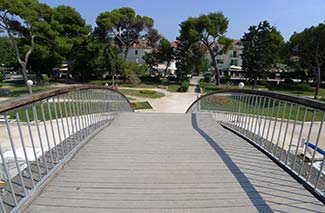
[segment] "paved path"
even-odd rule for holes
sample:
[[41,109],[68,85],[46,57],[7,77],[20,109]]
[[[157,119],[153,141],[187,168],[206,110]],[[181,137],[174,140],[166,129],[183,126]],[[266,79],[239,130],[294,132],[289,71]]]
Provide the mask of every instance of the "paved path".
[[31,213],[44,212],[172,212],[319,212],[324,212],[324,206],[290,176],[247,142],[219,126],[209,114],[190,115],[186,114],[132,113],[124,113],[118,115],[114,122],[90,141],[58,175],[46,188],[42,194],[35,200],[27,211]]

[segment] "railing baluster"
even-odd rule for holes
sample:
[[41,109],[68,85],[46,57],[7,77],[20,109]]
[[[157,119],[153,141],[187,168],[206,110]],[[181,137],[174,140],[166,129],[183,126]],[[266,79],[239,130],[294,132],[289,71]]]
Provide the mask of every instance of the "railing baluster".
[[285,163],[286,166],[288,164],[288,160],[291,154],[291,149],[293,141],[295,131],[298,118],[299,118],[300,107],[302,106],[298,105],[297,108],[295,119],[293,126],[292,131],[291,137],[288,149],[286,158]]
[[32,132],[31,127],[30,119],[28,110],[27,109],[26,107],[25,112],[27,121],[28,129],[30,137],[30,139],[32,146],[33,151],[35,160],[37,166],[39,178],[41,181],[42,177],[42,172],[40,167],[39,162],[37,155],[34,141]]
[[36,187],[35,186],[34,180],[31,169],[30,165],[29,160],[26,149],[24,137],[22,133],[21,127],[20,118],[18,111],[16,111],[16,117],[18,129],[21,142],[24,154],[25,160],[30,177],[32,185],[32,188]]
[[288,128],[290,122],[293,106],[292,102],[290,105],[289,113],[286,125],[285,132],[283,138],[282,146],[281,147],[281,151],[279,159],[281,160],[282,158],[284,148],[287,134]]
[[276,157],[277,152],[278,148],[281,135],[283,123],[284,117],[286,112],[287,102],[286,103],[285,101],[284,106],[281,119],[280,127],[278,133],[277,142],[275,148],[274,156]]
[[[8,119],[8,115],[6,114],[4,115],[5,121],[5,123],[9,139],[9,141],[11,145],[12,151],[14,156],[16,168],[18,173],[19,178],[21,182],[21,185],[24,196],[27,196],[27,191],[26,191],[24,179],[23,179],[21,170],[20,169],[18,161],[18,157],[16,151],[14,143],[12,136],[10,125]],[[4,158],[3,161],[5,165],[6,163],[6,162]]]
[[52,150],[50,144],[48,132],[47,130],[46,119],[44,111],[43,103],[41,101],[40,104],[41,110],[43,121],[44,127],[46,139],[47,139],[48,151],[48,152],[50,155],[51,162],[52,164],[52,169],[54,166],[54,158],[53,160]]
[[12,179],[9,172],[7,165],[7,162],[3,154],[2,147],[1,143],[0,145],[0,154],[2,162],[3,162],[3,166],[4,170],[10,190],[11,190],[11,194],[14,202],[15,207],[16,206],[18,205],[16,196],[12,183]]
[[[325,120],[325,112],[323,112],[322,118],[320,124],[316,140],[315,146],[311,160],[311,163],[308,173],[306,180],[308,182],[310,177],[311,169],[312,171],[312,166],[314,162],[316,153],[317,152],[320,139],[320,138],[322,131],[323,124]],[[307,150],[307,146],[308,144],[306,144],[306,148]],[[318,171],[320,172],[323,170]],[[306,142],[308,143],[308,141]]]
[[[56,104],[57,105],[55,101],[55,100],[54,96],[52,99],[55,115],[57,129],[59,138],[59,142],[58,145],[60,144],[62,151],[62,158],[64,158],[65,154],[65,148],[63,143],[64,143],[63,139],[61,135],[61,131],[59,125],[59,120],[58,115],[57,108]],[[60,105],[59,101],[58,104]]]
[[[60,160],[60,155],[58,150],[58,146],[56,142],[56,138],[54,130],[52,115],[52,111],[50,106],[49,99],[47,99],[47,105],[49,116],[51,129],[52,133],[53,141],[54,144],[57,157],[57,164]],[[55,104],[54,102],[53,105]],[[54,109],[54,106],[53,107]]]
[[41,148],[42,156],[46,170],[47,174],[49,173],[49,170],[46,157],[46,153],[45,153],[42,141],[42,137],[39,126],[38,118],[36,109],[35,104],[32,104],[33,117],[35,122],[38,135],[40,147]]

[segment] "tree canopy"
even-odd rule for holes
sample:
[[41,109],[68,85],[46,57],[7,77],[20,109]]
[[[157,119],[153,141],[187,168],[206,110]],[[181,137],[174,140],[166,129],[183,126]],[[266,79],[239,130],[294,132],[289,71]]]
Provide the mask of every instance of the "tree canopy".
[[150,30],[153,26],[154,20],[146,16],[137,15],[135,11],[132,8],[125,7],[116,9],[110,12],[106,12],[100,13],[96,20],[97,25],[95,29],[95,36],[103,41],[114,40],[119,47],[121,51],[124,49],[124,58],[126,58],[128,54],[129,48],[134,44],[138,42],[141,37],[145,37]]
[[16,57],[21,67],[21,69],[25,82],[27,82],[27,75],[26,71],[28,63],[29,58],[35,48],[35,42],[42,42],[45,40],[51,40],[57,36],[57,32],[55,29],[58,23],[54,21],[52,17],[53,13],[52,9],[48,5],[40,3],[36,0],[17,0],[13,1],[9,0],[4,0],[0,2],[0,30],[4,32],[8,35],[12,42],[16,53]]
[[299,33],[294,33],[291,37],[288,43],[289,56],[296,58],[295,62],[301,67],[306,70],[309,76],[313,76],[316,84],[315,93],[315,98],[317,98],[322,77],[325,78],[325,24],[322,23],[317,26],[313,26],[309,28],[307,28],[303,31]]
[[275,27],[270,25],[267,21],[262,21],[264,22],[260,22],[258,26],[250,26],[247,33],[246,32],[241,40],[243,47],[242,59],[243,61],[242,68],[244,75],[248,79],[253,82],[253,88],[256,88],[257,80],[260,79],[266,78],[272,66],[276,63],[279,58],[281,48],[284,43],[283,38],[279,31]]
[[232,45],[232,40],[226,37],[225,34],[227,32],[229,20],[220,12],[205,14],[195,18],[191,17],[186,20],[180,24],[180,34],[179,39],[184,42],[185,41],[190,44],[201,43],[206,47],[210,55],[212,62],[211,66],[214,68],[216,77],[216,84],[219,85],[220,83],[220,76],[217,65],[216,60],[216,56],[225,53],[229,50]]

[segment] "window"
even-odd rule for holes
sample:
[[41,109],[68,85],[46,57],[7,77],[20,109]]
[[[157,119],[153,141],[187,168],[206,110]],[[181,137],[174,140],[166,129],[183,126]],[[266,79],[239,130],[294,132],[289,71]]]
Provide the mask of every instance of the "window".
[[223,64],[223,60],[221,59],[217,59],[217,64]]
[[230,65],[238,66],[237,60],[232,59]]
[[138,50],[135,50],[135,55],[138,55]]
[[232,57],[237,57],[237,51],[233,51]]

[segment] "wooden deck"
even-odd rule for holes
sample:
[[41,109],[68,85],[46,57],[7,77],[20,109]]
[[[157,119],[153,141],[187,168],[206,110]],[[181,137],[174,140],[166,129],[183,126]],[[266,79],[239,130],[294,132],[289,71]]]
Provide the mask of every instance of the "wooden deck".
[[80,151],[34,201],[27,211],[31,213],[44,212],[171,212],[317,212],[325,212],[324,205],[314,197],[290,176],[259,151],[246,141],[223,128],[215,122],[210,114],[189,115],[185,114],[131,113],[124,113],[118,115],[111,125],[102,131],[87,144]]

